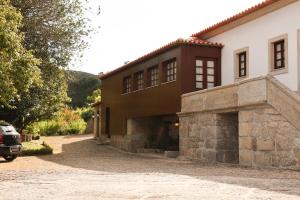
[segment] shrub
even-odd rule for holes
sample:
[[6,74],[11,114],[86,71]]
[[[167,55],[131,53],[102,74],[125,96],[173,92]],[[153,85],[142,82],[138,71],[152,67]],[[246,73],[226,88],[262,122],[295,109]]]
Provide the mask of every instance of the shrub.
[[25,130],[24,129],[24,133],[28,134],[32,134],[34,137],[38,136],[40,132],[40,128],[39,127],[34,125],[35,124],[30,124],[32,125],[27,126]]
[[76,109],[76,111],[81,117],[85,122],[89,122],[87,121],[90,120],[92,118],[93,114],[93,109],[90,107],[86,107],[84,108],[80,108]]
[[46,136],[60,135],[77,134],[83,134],[86,128],[86,123],[77,112],[74,111],[69,109],[63,109],[63,110],[57,113],[54,118],[49,120],[37,122],[29,126],[34,126],[36,130],[39,130],[38,134]]

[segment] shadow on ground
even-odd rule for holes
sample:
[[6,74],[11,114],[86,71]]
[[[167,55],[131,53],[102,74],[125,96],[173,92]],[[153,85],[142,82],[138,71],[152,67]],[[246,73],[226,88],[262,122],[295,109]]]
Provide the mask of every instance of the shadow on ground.
[[102,172],[117,173],[164,173],[178,175],[183,175],[198,179],[242,186],[250,188],[255,188],[287,194],[298,195],[300,196],[300,172],[285,170],[263,169],[260,170],[235,166],[206,164],[197,162],[181,161],[174,159],[165,159],[122,152],[109,146],[97,145],[95,141],[85,136],[68,136],[64,139],[77,139],[79,140],[71,143],[62,144],[62,149],[61,153],[47,156],[41,156],[38,158],[62,165],[77,168]]

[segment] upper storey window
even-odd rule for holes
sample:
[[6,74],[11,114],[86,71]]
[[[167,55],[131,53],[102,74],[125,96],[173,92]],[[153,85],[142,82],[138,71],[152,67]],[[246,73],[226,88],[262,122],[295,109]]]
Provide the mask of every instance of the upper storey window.
[[138,72],[134,74],[134,90],[142,90],[144,87],[144,72],[142,71],[140,72]]
[[276,75],[289,72],[288,71],[288,34],[284,34],[286,35],[282,35],[269,40],[269,71],[271,75]]
[[281,41],[278,41],[273,44],[274,46],[274,69],[280,69],[285,67],[285,57],[284,53],[285,51],[284,42],[285,44],[284,40],[279,40]]
[[234,52],[235,59],[234,64],[234,73],[235,81],[239,81],[240,80],[248,77],[249,75],[249,47],[244,47],[246,48],[239,49]]
[[247,56],[246,52],[242,52],[238,54],[238,58],[239,72],[239,77],[245,77],[247,75],[246,71],[247,67],[247,63],[246,60]]
[[204,58],[197,58],[195,64],[195,86],[196,90],[207,89],[215,87],[217,85],[216,72],[216,60],[212,59]]
[[159,81],[159,70],[158,66],[155,66],[148,69],[148,85],[149,87],[156,86],[158,85]]
[[169,82],[174,81],[176,80],[177,68],[177,64],[176,59],[172,59],[172,60],[165,62],[163,65],[164,71],[163,69],[164,75],[164,82]]
[[125,77],[123,80],[123,93],[130,93],[132,89],[132,83],[131,76],[127,76],[129,77]]

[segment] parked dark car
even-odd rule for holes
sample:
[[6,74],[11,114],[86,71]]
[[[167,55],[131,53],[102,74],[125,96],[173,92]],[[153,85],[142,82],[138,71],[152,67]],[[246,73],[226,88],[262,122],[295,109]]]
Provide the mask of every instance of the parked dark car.
[[21,140],[21,136],[12,125],[9,124],[4,122],[0,122],[0,156],[2,156],[5,160],[10,161],[12,161],[17,158],[17,156],[21,153],[22,149]]

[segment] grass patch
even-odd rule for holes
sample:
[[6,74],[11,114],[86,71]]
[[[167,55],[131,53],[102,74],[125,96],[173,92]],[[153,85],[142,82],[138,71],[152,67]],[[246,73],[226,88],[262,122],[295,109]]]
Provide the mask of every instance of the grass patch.
[[22,155],[28,156],[39,155],[43,155],[52,154],[53,152],[53,148],[49,145],[47,143],[43,142],[42,143],[38,141],[32,141],[30,142],[26,142],[22,143],[23,148],[22,151]]

